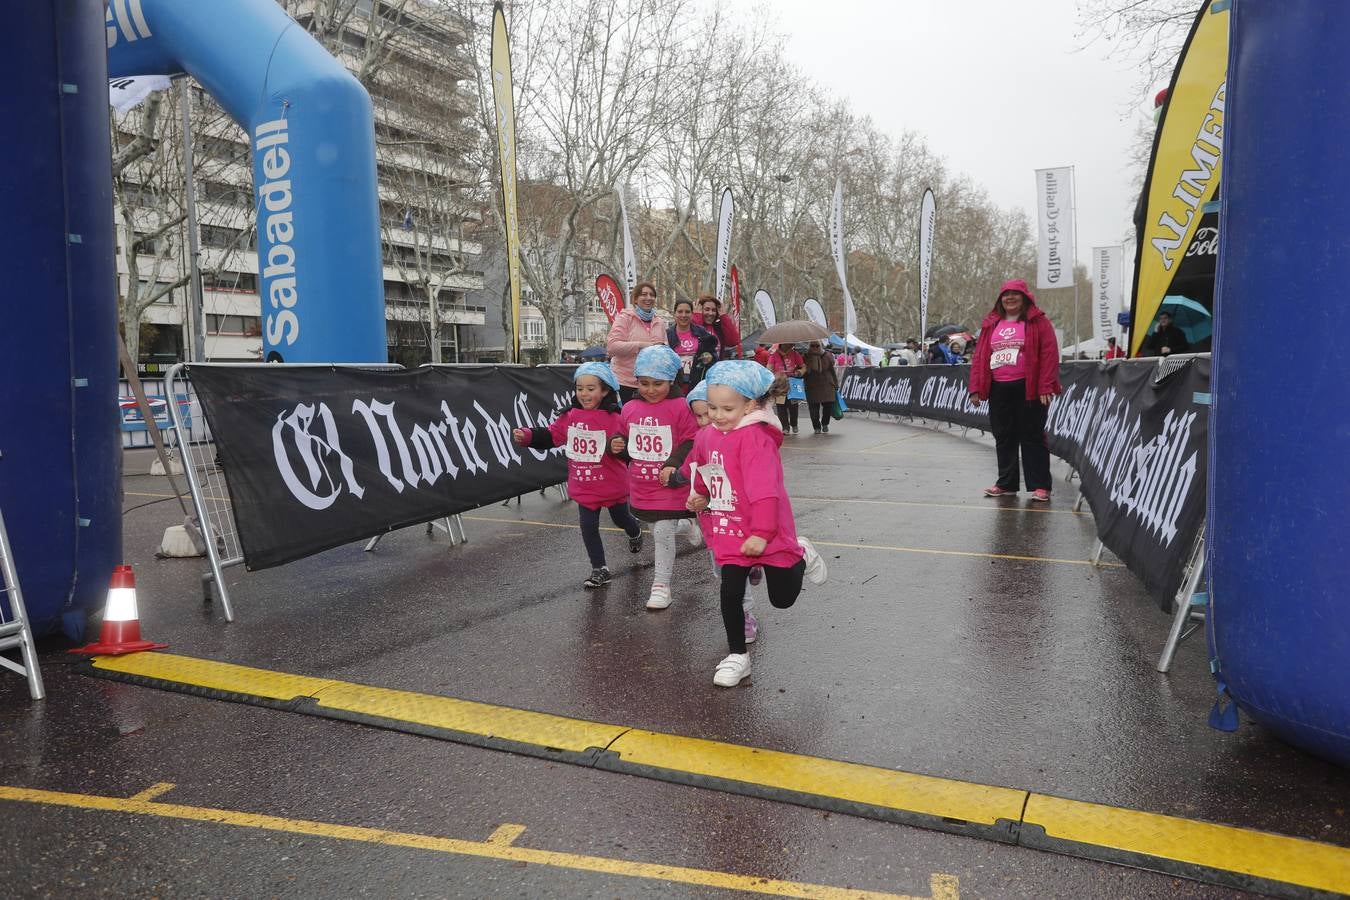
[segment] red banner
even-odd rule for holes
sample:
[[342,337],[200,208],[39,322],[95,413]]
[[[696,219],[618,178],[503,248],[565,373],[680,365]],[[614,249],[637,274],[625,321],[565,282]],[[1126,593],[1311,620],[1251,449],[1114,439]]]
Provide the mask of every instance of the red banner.
[[740,325],[741,301],[741,296],[738,272],[734,264],[730,269],[731,296],[733,316],[738,326]]
[[596,278],[595,287],[599,302],[609,321],[612,324],[620,310],[624,308],[623,295],[616,280],[607,274],[601,274]]

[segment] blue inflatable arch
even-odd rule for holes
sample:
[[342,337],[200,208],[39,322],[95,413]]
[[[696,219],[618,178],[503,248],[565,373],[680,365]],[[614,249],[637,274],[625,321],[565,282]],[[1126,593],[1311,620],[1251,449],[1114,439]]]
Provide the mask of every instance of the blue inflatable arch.
[[272,0],[66,0],[14,4],[8,62],[7,111],[23,133],[0,143],[0,166],[20,176],[0,180],[0,210],[15,227],[6,234],[7,272],[16,279],[8,295],[6,328],[0,329],[0,382],[6,386],[5,425],[0,431],[0,498],[30,619],[39,635],[63,628],[73,640],[82,638],[87,611],[102,606],[113,566],[122,561],[121,456],[117,398],[117,315],[107,83],[110,74],[191,73],[249,133],[254,156],[265,351],[269,358],[296,361],[385,361],[386,355],[372,107],[364,89]]
[[[1350,439],[1350,402],[1346,398],[1346,287],[1350,282],[1350,155],[1350,95],[1341,87],[1350,80],[1350,21],[1341,5],[1317,0],[1289,0],[1276,4],[1239,0],[1232,8],[1217,296],[1213,356],[1208,561],[1212,605],[1207,623],[1220,674],[1242,709],[1293,744],[1350,766],[1350,525],[1350,483],[1346,471]],[[1296,333],[1316,340],[1314,352],[1283,353]]]
[[0,165],[9,176],[0,181],[0,211],[10,227],[5,234],[6,323],[0,330],[0,383],[5,384],[4,425],[0,427],[0,499],[29,616],[40,635],[64,627],[73,640],[83,636],[86,610],[102,605],[113,565],[121,561],[121,453],[118,420],[117,312],[107,86],[102,0],[74,0],[58,3],[24,3],[10,9],[14,38],[8,41],[6,114],[14,124],[10,140],[0,141]]
[[198,0],[111,0],[105,15],[109,76],[190,73],[250,136],[255,190],[264,359],[289,362],[382,362],[387,359],[373,114],[369,95],[353,76],[272,0],[205,2]]

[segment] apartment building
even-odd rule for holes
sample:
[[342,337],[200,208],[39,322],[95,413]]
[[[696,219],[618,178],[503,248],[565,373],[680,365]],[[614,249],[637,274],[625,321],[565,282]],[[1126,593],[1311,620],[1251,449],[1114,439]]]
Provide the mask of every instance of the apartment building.
[[[362,2],[340,30],[325,29],[330,51],[363,81],[372,97],[376,126],[387,343],[390,360],[413,366],[436,358],[449,363],[463,359],[468,330],[485,324],[486,308],[468,296],[483,289],[482,245],[465,235],[464,223],[477,215],[477,207],[462,189],[479,181],[469,161],[476,141],[476,88],[468,25],[441,5],[411,0],[391,24],[385,4]],[[253,186],[247,137],[199,87],[190,93],[203,302],[202,337],[208,361],[258,361],[261,356],[261,328]],[[156,234],[182,213],[180,88],[165,103],[160,139],[177,145],[157,155],[154,170],[129,171],[122,180],[118,221],[118,263],[121,294],[126,297],[134,278],[142,292],[171,288],[141,314],[139,361],[150,372],[188,356],[196,338],[185,274],[190,266],[181,227]],[[317,0],[278,0],[301,24],[312,30],[324,10]],[[140,111],[117,120],[116,146],[129,145],[140,127]]]

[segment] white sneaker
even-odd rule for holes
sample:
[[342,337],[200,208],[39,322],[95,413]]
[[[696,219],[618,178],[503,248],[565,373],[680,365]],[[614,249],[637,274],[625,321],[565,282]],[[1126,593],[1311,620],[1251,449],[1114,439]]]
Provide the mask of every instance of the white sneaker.
[[670,587],[664,584],[654,583],[652,587],[651,592],[646,604],[646,608],[652,610],[664,609],[670,606],[672,599]]
[[824,584],[828,577],[828,570],[825,562],[812,543],[807,538],[799,537],[798,542],[804,551],[804,558],[806,565],[805,578],[812,583],[817,585]]
[[724,658],[718,665],[712,682],[717,686],[726,687],[735,687],[751,673],[751,662],[748,654],[739,654],[733,653]]

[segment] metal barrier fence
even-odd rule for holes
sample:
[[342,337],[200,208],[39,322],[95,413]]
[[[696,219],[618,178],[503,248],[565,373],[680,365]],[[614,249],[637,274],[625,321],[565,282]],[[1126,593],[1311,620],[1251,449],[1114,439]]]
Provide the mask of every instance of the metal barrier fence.
[[[152,406],[155,421],[162,432],[181,434],[186,442],[202,442],[212,440],[212,435],[190,383],[185,383],[181,392],[170,391],[166,385],[179,366],[175,365],[163,378],[144,378],[141,383]],[[119,396],[120,426],[123,449],[153,447],[144,419],[127,381],[122,378],[119,382]],[[174,406],[183,405],[182,430],[177,425],[178,419],[172,415],[168,399],[173,395],[175,400]]]
[[[198,525],[205,543],[209,569],[201,575],[204,600],[211,601],[213,581],[227,623],[235,619],[223,571],[227,568],[242,564],[244,559],[225,479],[214,452],[214,444],[205,439],[197,439],[193,435],[210,434],[200,407],[184,374],[185,364],[177,364],[169,370],[162,385],[168,396],[190,396],[197,412],[193,420],[202,424],[194,430],[188,419],[189,403],[172,403],[168,405],[192,499]],[[404,367],[394,364],[311,364],[311,368],[353,368],[398,371]],[[240,367],[260,368],[274,364],[241,362]],[[292,369],[306,364],[290,364]]]

